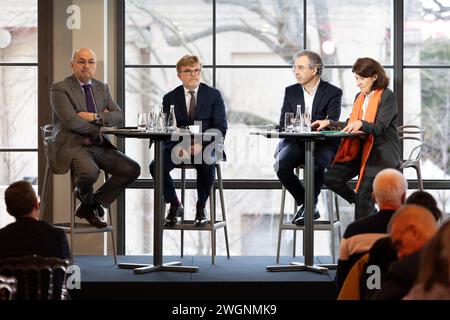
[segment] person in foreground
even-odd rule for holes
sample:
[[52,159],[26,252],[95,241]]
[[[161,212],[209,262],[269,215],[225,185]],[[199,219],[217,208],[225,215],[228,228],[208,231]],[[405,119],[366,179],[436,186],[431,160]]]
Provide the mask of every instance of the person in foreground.
[[379,211],[374,214],[355,221],[348,226],[340,243],[339,256],[336,278],[336,282],[339,290],[341,288],[348,274],[355,263],[363,255],[370,250],[373,244],[379,239],[387,236],[387,229],[389,222],[395,211],[401,208],[406,198],[407,186],[407,182],[405,178],[398,170],[392,169],[384,169],[377,174],[373,182],[373,191],[372,196],[375,202],[379,206]]
[[[352,71],[355,75],[356,83],[360,90],[355,99],[353,109],[349,119],[344,123],[338,122],[328,119],[315,121],[312,125],[319,131],[329,126],[338,128],[347,133],[365,133],[359,138],[344,138],[334,159],[332,167],[326,172],[324,181],[325,185],[342,197],[350,203],[355,203],[355,220],[369,215],[373,211],[374,204],[371,198],[373,180],[377,173],[386,168],[396,168],[400,160],[400,145],[397,132],[397,121],[398,113],[395,94],[388,88],[389,80],[385,71],[379,63],[371,58],[359,58],[353,66]],[[358,179],[355,190],[350,188],[347,182],[357,175]]]
[[[285,113],[297,113],[297,106],[301,106],[301,113],[308,112],[311,116],[311,121],[324,119],[339,120],[341,109],[342,90],[321,79],[324,65],[320,56],[315,52],[304,50],[296,53],[293,58],[294,62],[293,70],[298,82],[286,88],[279,123],[280,127],[285,127]],[[305,143],[295,138],[286,138],[281,140],[277,147],[276,154],[275,170],[281,183],[293,196],[299,208],[293,218],[292,222],[298,225],[304,224],[304,204],[305,190],[299,179],[294,172],[297,167],[305,163]],[[324,171],[330,165],[338,147],[337,141],[318,141],[315,146],[314,199],[316,206],[324,179]],[[315,207],[313,218],[318,219],[321,215]]]
[[[197,56],[191,55],[184,55],[177,63],[176,67],[177,75],[182,84],[163,96],[163,107],[164,113],[170,113],[170,106],[174,106],[177,127],[187,127],[191,125],[200,125],[201,132],[213,129],[219,136],[214,138],[216,144],[222,144],[228,128],[226,117],[226,110],[220,91],[201,82],[202,64]],[[182,163],[187,157],[190,163],[194,163],[197,174],[197,199],[194,224],[200,226],[208,223],[205,206],[213,184],[215,167],[213,162],[221,159],[222,155],[217,154],[218,147],[211,150],[207,157],[213,161],[204,161],[206,152],[205,148],[209,145],[208,141],[197,141],[193,139],[187,148],[178,148],[180,143],[176,141],[167,141],[164,146],[164,174],[164,188],[163,192],[166,203],[171,203],[163,225],[167,227],[176,225],[179,216],[180,218],[184,213],[184,209],[177,196],[170,173],[175,167],[177,163]],[[150,172],[155,178],[155,160],[150,163]]]
[[[77,208],[75,215],[80,218],[84,218],[92,225],[98,228],[106,227],[106,223],[100,219],[104,214],[104,207],[108,207],[126,187],[140,175],[140,167],[136,162],[117,150],[101,132],[101,126],[118,126],[122,124],[124,119],[124,114],[111,97],[108,86],[104,83],[93,78],[96,72],[97,59],[96,55],[91,49],[81,48],[74,52],[70,63],[73,73],[65,79],[52,85],[50,92],[50,97],[53,114],[53,120],[54,126],[52,138],[48,145],[48,156],[52,172],[56,174],[64,174],[70,169],[74,170],[76,182],[75,194],[81,202]],[[110,178],[94,193],[93,186],[99,175],[101,169],[110,174]]]
[[32,255],[36,255],[44,257],[55,257],[65,259],[70,259],[70,252],[68,242],[64,231],[56,228],[43,221],[39,221],[40,211],[39,212],[40,204],[34,190],[29,182],[23,181],[17,181],[10,185],[5,192],[5,198],[6,208],[9,214],[14,217],[17,221],[6,226],[0,230],[0,258],[16,257]]
[[381,280],[380,289],[375,291],[370,298],[376,300],[400,300],[410,291],[419,272],[419,264],[421,252],[424,247],[437,232],[437,224],[435,218],[429,210],[421,206],[415,205],[406,205],[401,209],[392,217],[388,227],[391,240],[393,245],[397,252],[398,260],[394,262],[390,265],[387,273],[381,275]]
[[436,234],[425,247],[421,255],[419,273],[415,285],[404,298],[406,300],[450,300],[450,220],[447,220],[440,228]]

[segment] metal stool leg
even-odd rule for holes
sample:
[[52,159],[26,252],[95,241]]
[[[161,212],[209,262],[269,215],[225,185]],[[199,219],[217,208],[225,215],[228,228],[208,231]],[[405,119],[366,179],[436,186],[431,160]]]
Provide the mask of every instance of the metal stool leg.
[[109,205],[107,209],[108,211],[108,215],[112,229],[110,233],[111,233],[111,239],[113,251],[114,260],[114,264],[117,265],[117,256],[115,243],[114,228],[112,225],[112,216],[110,208],[110,206]]
[[46,210],[48,191],[48,187],[51,171],[50,173],[49,165],[46,163],[43,183],[41,197],[41,205],[40,209],[42,214],[41,216],[41,220],[48,222]]
[[214,226],[215,222],[215,191],[214,186],[213,186],[210,193],[210,198],[209,200],[210,204],[210,208],[211,222],[210,220],[211,226],[210,224],[211,230],[211,257],[213,266],[215,264],[216,248],[216,234]]
[[277,246],[277,250],[276,263],[279,263],[280,255],[281,242],[282,230],[283,221],[284,215],[284,211],[286,194],[286,190],[283,186],[282,188],[281,203],[279,221],[278,237]]
[[226,213],[224,197],[223,183],[220,164],[217,163],[216,166],[217,175],[219,187],[219,194],[221,206],[222,218],[225,223],[224,230],[226,248],[227,254],[227,258],[230,259],[230,253],[228,235],[227,226]]
[[[181,200],[183,207],[184,209],[185,207],[185,196],[186,176],[186,170],[183,166],[181,169]],[[180,238],[181,246],[180,251],[181,249],[181,257],[185,256],[184,255],[184,231],[182,228],[180,231],[181,233]],[[184,213],[183,216],[181,218],[181,223],[185,222],[184,221]]]
[[417,166],[415,166],[416,171],[417,175],[418,185],[420,191],[423,191],[423,184],[420,165],[418,162]]
[[74,236],[75,220],[76,200],[76,198],[74,194],[74,183],[75,185],[74,178],[74,174],[72,170],[70,172],[70,193],[71,197],[70,224],[70,232],[71,236],[70,237],[71,260],[74,264],[75,246]]

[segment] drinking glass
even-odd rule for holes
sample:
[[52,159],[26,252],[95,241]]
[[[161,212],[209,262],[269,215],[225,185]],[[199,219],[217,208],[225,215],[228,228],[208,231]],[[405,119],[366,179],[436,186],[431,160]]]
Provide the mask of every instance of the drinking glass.
[[147,127],[148,119],[148,113],[140,112],[138,113],[137,122],[137,129],[140,131],[146,131]]
[[305,112],[303,114],[303,132],[311,132],[311,115],[308,109],[306,108],[305,107]]
[[294,130],[294,113],[288,112],[289,113],[285,113],[285,131],[288,132],[293,132]]
[[166,127],[167,114],[162,112],[160,112],[157,119],[157,127],[158,131],[165,131]]

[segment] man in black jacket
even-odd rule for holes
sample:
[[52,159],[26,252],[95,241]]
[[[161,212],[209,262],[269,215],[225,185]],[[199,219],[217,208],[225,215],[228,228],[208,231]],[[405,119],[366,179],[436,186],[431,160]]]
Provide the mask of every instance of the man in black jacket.
[[399,260],[392,263],[389,267],[389,271],[381,276],[381,288],[373,293],[372,299],[377,300],[400,300],[407,294],[412,287],[416,279],[419,270],[420,252],[426,244],[435,234],[438,228],[436,221],[431,212],[426,208],[416,205],[406,205],[392,217],[388,228],[392,243],[397,252]]
[[16,222],[10,224],[0,230],[0,258],[15,257],[31,255],[36,255],[46,257],[55,257],[65,259],[70,259],[70,252],[68,242],[64,232],[42,221],[39,221],[39,211],[40,203],[30,183],[25,181],[19,181],[10,185],[5,192],[5,200],[8,213],[16,218]]
[[[311,122],[318,120],[328,119],[337,121],[340,117],[341,107],[342,90],[321,79],[324,65],[319,54],[306,50],[295,53],[293,58],[294,62],[293,69],[298,83],[286,88],[279,124],[281,128],[285,128],[285,116],[286,112],[296,113],[299,104],[302,112],[308,111],[311,116]],[[282,139],[277,148],[275,170],[281,183],[292,195],[300,208],[294,217],[293,224],[304,224],[304,197],[305,191],[299,179],[294,173],[295,168],[305,163],[305,148],[304,143],[295,139]],[[325,142],[316,142],[315,151],[314,193],[316,204],[324,179],[324,171],[331,163],[340,142]],[[314,214],[314,219],[318,219],[320,215],[316,208]]]

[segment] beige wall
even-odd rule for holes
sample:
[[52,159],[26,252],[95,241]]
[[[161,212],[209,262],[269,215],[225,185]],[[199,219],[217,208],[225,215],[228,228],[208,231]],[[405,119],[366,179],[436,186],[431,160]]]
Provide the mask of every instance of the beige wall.
[[[54,46],[53,50],[54,58],[54,81],[60,81],[72,74],[70,66],[70,58],[73,51],[81,47],[88,47],[94,50],[97,56],[98,64],[96,78],[109,83],[114,98],[116,93],[115,72],[114,68],[116,59],[115,54],[115,22],[114,1],[108,0],[81,0],[75,1],[59,0],[54,2],[54,8]],[[68,222],[70,215],[70,176],[66,175],[54,175],[54,200],[53,204],[54,214],[54,222]],[[108,234],[88,234],[76,236],[75,254],[87,254],[92,255],[103,254],[104,246],[103,238]],[[80,29],[69,30],[65,23],[70,15],[66,11],[70,5],[76,5],[80,7],[81,19]],[[110,243],[107,251],[112,252]],[[115,217],[115,206],[113,206],[113,216]],[[100,180],[96,186],[101,185]]]

